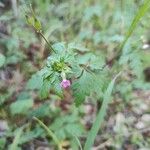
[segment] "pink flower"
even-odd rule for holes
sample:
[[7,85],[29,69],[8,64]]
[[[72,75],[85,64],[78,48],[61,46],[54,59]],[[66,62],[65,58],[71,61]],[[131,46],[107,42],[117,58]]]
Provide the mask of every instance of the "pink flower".
[[70,80],[64,79],[63,79],[61,83],[60,82],[61,87],[65,89],[69,87],[70,87],[71,83]]

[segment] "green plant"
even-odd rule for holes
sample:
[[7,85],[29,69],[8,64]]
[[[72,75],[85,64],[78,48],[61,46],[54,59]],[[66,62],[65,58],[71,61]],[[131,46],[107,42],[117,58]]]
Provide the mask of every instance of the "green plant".
[[[70,43],[67,45],[64,43],[57,43],[51,46],[51,45],[47,40],[43,34],[42,31],[41,24],[37,19],[34,13],[32,9],[32,16],[30,16],[26,15],[27,20],[28,24],[35,28],[35,29],[44,39],[49,46],[52,51],[52,54],[48,57],[46,66],[38,73],[41,77],[43,82],[40,88],[41,92],[41,98],[47,98],[49,94],[50,89],[54,90],[57,94],[62,96],[63,92],[63,89],[65,89],[69,87],[72,89],[75,100],[76,105],[80,105],[85,99],[85,96],[90,96],[90,94],[95,92],[97,94],[95,95],[103,94],[104,86],[106,86],[107,85],[103,83],[102,77],[103,79],[102,73],[101,73],[103,69],[102,68],[104,63],[104,59],[100,61],[98,65],[97,64],[101,57],[99,53],[93,52],[91,53],[88,49],[81,47],[80,47],[74,43]],[[84,54],[80,54],[79,52],[84,52]],[[71,82],[73,82],[72,84],[71,86]],[[99,83],[99,87],[97,83]],[[99,91],[97,89],[98,87]],[[91,87],[89,86],[92,85]]]
[[[8,124],[8,129],[3,129],[2,137],[0,140],[0,149],[7,149],[11,146],[24,150],[33,146],[38,149],[41,145],[36,147],[35,141],[45,141],[47,147],[57,148],[59,144],[53,140],[53,136],[47,134],[44,129],[50,130],[57,138],[61,145],[72,148],[74,150],[91,148],[98,149],[99,145],[103,149],[106,142],[108,149],[114,149],[119,148],[126,149],[125,146],[129,144],[124,135],[120,135],[120,131],[114,133],[113,128],[115,121],[115,116],[118,112],[125,113],[129,111],[128,106],[134,112],[134,108],[133,103],[134,99],[145,101],[144,96],[140,97],[141,93],[145,94],[146,90],[150,89],[150,85],[144,78],[143,70],[149,66],[149,50],[143,48],[149,45],[149,25],[149,13],[145,13],[149,11],[149,0],[135,1],[127,0],[118,2],[106,0],[105,1],[89,0],[85,1],[53,0],[31,0],[34,10],[29,5],[26,12],[26,17],[28,24],[33,27],[29,29],[24,20],[24,13],[22,7],[26,7],[23,1],[18,1],[18,18],[14,18],[13,11],[8,7],[6,11],[2,8],[5,6],[5,1],[2,1],[3,7],[0,2],[0,14],[2,9],[2,16],[0,16],[0,108],[0,127],[2,122]],[[108,103],[111,99],[110,95],[111,91],[107,93],[109,88],[112,83],[112,77],[121,70],[123,72],[113,88],[113,101],[109,104],[113,107],[108,107]],[[141,148],[148,144],[148,140],[145,138],[141,141],[133,136],[132,146],[138,146]],[[22,132],[18,137],[17,129],[24,125],[28,121],[28,125]],[[134,125],[128,124],[128,118],[127,125],[132,132]],[[134,129],[138,135],[142,135],[139,130]],[[38,118],[36,122],[30,120],[34,117]],[[138,91],[139,98],[134,98]],[[140,20],[137,30],[134,30]],[[86,137],[89,130],[88,139]],[[99,131],[100,125],[102,130]],[[114,135],[116,138],[112,140]]]
[[[94,65],[94,62],[101,59],[96,57],[96,52],[93,53],[88,56],[89,51],[87,49],[80,50],[85,53],[83,53],[81,56],[76,49],[80,51],[73,43],[67,45],[67,47],[65,43],[58,43],[52,46],[45,37],[42,32],[42,27],[40,22],[37,18],[31,6],[31,15],[26,15],[26,19],[29,25],[35,28],[35,29],[42,37],[48,45],[52,53],[48,58],[47,62],[47,66],[43,69],[41,75],[43,82],[41,93],[42,97],[45,98],[48,96],[50,89],[53,89],[58,95],[62,95],[63,92],[62,89],[65,89],[71,86],[76,105],[79,106],[84,101],[86,96],[90,96],[91,93],[95,93],[100,99],[99,93],[103,95],[103,100],[101,108],[97,116],[96,120],[91,129],[88,135],[87,140],[85,144],[84,150],[90,150],[94,142],[94,140],[99,130],[99,126],[102,122],[106,113],[106,111],[110,98],[114,83],[118,75],[110,83],[106,91],[104,90],[106,85],[100,78],[100,75],[106,65],[102,63],[100,66]],[[145,14],[149,10],[150,2],[147,0],[144,3],[141,7],[134,18],[132,23],[120,47],[121,51],[123,49],[127,41],[132,34],[135,28],[139,21]],[[83,56],[86,59],[83,62]],[[43,127],[48,129],[44,124]],[[121,53],[119,52],[115,58]],[[40,124],[42,122],[37,119]]]

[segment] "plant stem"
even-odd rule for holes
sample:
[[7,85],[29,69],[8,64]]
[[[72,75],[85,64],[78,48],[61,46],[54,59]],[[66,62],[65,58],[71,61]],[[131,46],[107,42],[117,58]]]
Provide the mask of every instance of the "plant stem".
[[58,150],[62,150],[60,143],[58,139],[54,133],[45,125],[42,121],[35,117],[32,118],[37,121],[47,132],[48,134],[54,141],[58,147]]
[[[40,34],[45,41],[48,45],[51,51],[53,51],[55,54],[56,52],[53,48],[50,43],[46,38],[42,32],[42,30],[37,30],[37,33]],[[32,4],[30,4],[30,9],[32,14],[34,18],[35,20],[36,18],[36,16],[32,7]],[[36,28],[33,24],[34,29],[36,29]]]
[[41,31],[37,31],[37,33],[39,33],[48,45],[51,51],[53,51],[55,54],[56,52],[48,41],[45,37]]

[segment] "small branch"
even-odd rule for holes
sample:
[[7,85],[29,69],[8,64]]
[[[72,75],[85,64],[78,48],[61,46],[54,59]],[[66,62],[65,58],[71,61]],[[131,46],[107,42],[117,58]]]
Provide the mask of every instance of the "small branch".
[[[42,32],[41,28],[41,24],[40,21],[37,20],[36,16],[32,7],[32,4],[30,4],[30,10],[32,14],[32,16],[34,20],[34,21],[31,20],[29,24],[32,25],[32,26],[36,31],[39,35],[40,33],[40,35],[45,41],[48,45],[51,51],[53,51],[55,54],[56,52],[53,48],[50,43]],[[30,16],[29,19],[31,19]],[[35,24],[36,23],[38,24]]]

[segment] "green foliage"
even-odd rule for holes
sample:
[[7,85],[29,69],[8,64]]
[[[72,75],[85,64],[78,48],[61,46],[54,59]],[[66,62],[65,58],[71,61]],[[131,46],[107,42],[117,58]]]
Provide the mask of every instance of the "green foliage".
[[[75,103],[78,105],[82,103],[85,99],[85,96],[89,96],[90,94],[96,92],[98,88],[99,90],[98,94],[97,92],[98,97],[102,96],[102,90],[103,90],[106,79],[104,81],[104,76],[101,75],[101,68],[104,63],[104,60],[103,55],[101,56],[98,55],[93,53],[89,53],[86,48],[82,47],[80,48],[73,43],[68,44],[67,48],[65,44],[66,43],[58,43],[53,45],[53,47],[57,53],[50,56],[47,60],[47,66],[38,73],[32,76],[32,78],[28,81],[27,85],[27,89],[40,89],[40,97],[43,99],[47,98],[49,94],[50,90],[54,90],[58,95],[62,95],[62,90],[60,86],[61,78],[61,73],[63,72],[68,75],[69,78],[78,78],[79,76],[79,80],[75,81],[72,86],[74,93],[75,99]],[[78,50],[84,52],[88,52],[83,55],[78,55],[76,54]],[[93,69],[97,73],[91,73]],[[87,67],[83,65],[90,63]],[[96,86],[98,85],[95,83],[99,83],[100,86]],[[77,88],[80,87],[80,90]],[[93,85],[89,87],[89,85]],[[38,80],[39,82],[36,81]]]
[[[32,117],[40,118],[45,124],[58,138],[62,143],[66,141],[70,143],[70,149],[77,150],[83,145],[86,134],[85,130],[88,131],[93,119],[97,122],[93,130],[89,133],[90,139],[88,143],[91,146],[102,122],[106,111],[102,105],[108,103],[102,98],[111,99],[105,97],[108,86],[114,75],[121,70],[124,70],[122,75],[113,89],[114,93],[113,97],[114,101],[108,112],[108,116],[112,121],[108,120],[100,134],[96,139],[101,146],[100,140],[104,138],[106,141],[112,138],[111,144],[107,146],[109,150],[118,148],[125,149],[124,145],[128,146],[128,142],[125,137],[120,135],[120,130],[116,134],[112,129],[115,123],[114,117],[118,112],[122,111],[128,114],[128,106],[132,109],[129,113],[135,112],[131,102],[135,99],[136,92],[139,95],[147,93],[150,88],[150,84],[145,79],[143,70],[149,67],[150,62],[149,43],[149,8],[150,4],[149,0],[135,1],[128,0],[124,1],[122,0],[118,2],[108,0],[102,1],[93,0],[81,1],[66,0],[62,1],[58,0],[31,0],[34,10],[28,4],[25,6],[23,1],[17,1],[18,17],[14,19],[14,10],[3,0],[0,4],[0,40],[0,129],[1,127],[1,120],[9,124],[9,130],[0,131],[2,138],[0,138],[0,149],[8,149],[9,145],[15,145],[15,150],[18,148],[23,150],[26,145],[31,149],[30,145],[34,144],[36,140],[47,141],[50,139],[39,124],[31,120]],[[144,138],[138,129],[134,128],[135,121],[133,125],[129,124],[128,126],[137,131],[129,139],[131,144],[136,146],[140,149],[147,147],[148,139]],[[67,89],[63,89],[60,84],[63,79],[65,73],[65,78],[71,81],[71,86]],[[25,124],[27,121],[29,126],[25,127],[20,135],[16,129]],[[103,116],[95,119],[95,115],[97,107],[102,104],[99,116]],[[54,149],[55,145],[55,141],[51,140],[48,147]],[[148,96],[138,96],[144,103]],[[116,138],[111,137],[112,132]],[[74,104],[79,107],[74,108]],[[119,48],[121,44],[123,49]],[[137,30],[134,29],[137,25]],[[98,145],[93,145],[94,148]]]
[[[62,140],[67,139],[65,138],[69,138],[73,136],[77,136],[78,137],[82,135],[85,131],[82,125],[83,124],[78,123],[79,118],[78,117],[77,115],[73,114],[71,115],[70,115],[63,117],[57,117],[50,127],[50,128],[54,130],[56,135]],[[59,128],[61,130],[56,130]]]
[[38,118],[34,117],[35,120],[45,129],[48,134],[54,141],[58,147],[58,150],[61,150],[62,149],[60,145],[60,143],[58,139],[54,133],[40,120]]
[[109,103],[111,99],[111,95],[115,82],[115,81],[118,77],[121,74],[119,73],[109,84],[104,94],[102,105],[95,119],[95,121],[90,131],[89,131],[87,139],[85,143],[84,150],[89,150],[91,149],[94,142],[96,136],[98,132],[99,128],[103,121],[106,114],[106,111]]
[[2,106],[4,102],[8,100],[12,95],[14,91],[11,89],[10,89],[6,92],[2,92],[4,93],[0,95],[0,106]]
[[123,54],[122,55],[120,58],[119,62],[122,66],[124,64],[129,65],[129,67],[133,70],[133,74],[137,76],[139,78],[141,78],[143,71],[141,52],[140,50],[134,50],[133,51],[134,47],[135,46],[131,47],[132,46],[130,42],[128,43],[127,43],[123,50]]
[[51,113],[49,104],[48,103],[44,103],[46,104],[43,104],[36,109],[32,110],[29,114],[30,117],[34,117],[34,116],[42,118],[40,117],[48,117],[50,113]]
[[23,128],[19,128],[16,132],[16,134],[12,144],[10,145],[8,149],[11,150],[20,150],[20,148],[18,146],[22,132],[23,132]]
[[102,79],[104,79],[103,76],[92,73],[85,71],[84,71],[82,76],[78,80],[74,82],[72,86],[74,94],[75,100],[76,105],[78,106],[83,103],[83,100],[84,102],[86,96],[90,96],[90,94],[95,93],[98,97],[99,98],[103,96],[103,89],[105,84],[105,80]]
[[6,139],[4,138],[0,138],[0,149],[4,149],[5,143],[6,145]]
[[24,99],[22,100],[18,100],[10,105],[10,108],[11,112],[13,115],[18,114],[26,114],[29,109],[32,108],[33,104],[33,100],[31,99]]
[[19,140],[19,144],[23,144],[28,142],[32,140],[41,136],[42,134],[43,136],[43,131],[40,127],[36,126],[35,129],[34,129],[31,131],[27,131],[23,134],[21,136]]
[[34,90],[39,89],[41,88],[42,84],[43,83],[42,78],[40,74],[40,72],[35,73],[37,74],[31,75],[33,76],[29,79],[31,80],[28,80],[26,87],[26,89],[30,90]]
[[139,9],[136,15],[133,20],[129,29],[123,42],[121,46],[121,47],[125,47],[124,46],[126,42],[129,38],[133,32],[140,20],[146,13],[149,9],[150,7],[150,1],[149,0],[145,0],[144,3]]
[[50,81],[52,81],[48,78],[44,79],[42,86],[40,90],[40,96],[42,99],[47,98],[49,93],[50,87]]

